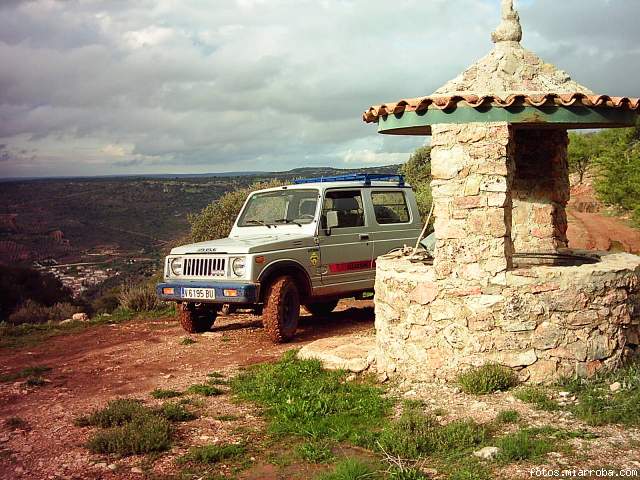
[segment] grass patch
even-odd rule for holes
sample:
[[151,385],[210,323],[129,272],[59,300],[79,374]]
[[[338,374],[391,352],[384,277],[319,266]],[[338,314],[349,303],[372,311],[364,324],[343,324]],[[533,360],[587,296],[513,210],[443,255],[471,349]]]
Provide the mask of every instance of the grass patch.
[[214,396],[220,395],[224,393],[224,391],[212,385],[206,384],[194,384],[187,389],[187,393],[209,397]]
[[123,425],[98,431],[87,443],[88,449],[93,453],[108,454],[131,455],[165,451],[171,447],[171,427],[167,419],[154,415],[145,415]]
[[[619,424],[631,426],[640,425],[640,362],[637,361],[614,372],[600,374],[589,380],[580,379],[564,382],[563,388],[575,395],[579,401],[577,405],[570,407],[575,416],[586,423],[596,426],[608,424]],[[616,393],[610,392],[609,385],[618,381],[623,387]]]
[[20,417],[16,416],[12,416],[12,417],[7,418],[4,423],[7,428],[12,429],[21,429],[23,430],[28,428],[30,424]]
[[26,378],[33,377],[40,377],[42,374],[50,372],[53,368],[46,366],[31,366],[15,372],[7,374],[0,375],[0,382],[10,382]]
[[514,410],[503,410],[496,416],[496,421],[503,424],[515,423],[519,421],[520,415],[518,411]]
[[195,414],[187,409],[184,405],[180,403],[174,403],[170,402],[163,405],[158,412],[161,416],[170,421],[175,422],[184,422],[194,420],[199,417]]
[[225,460],[239,457],[245,454],[246,448],[242,445],[228,444],[226,445],[209,445],[197,447],[192,447],[186,455],[180,458],[180,463],[191,462],[203,464],[214,464]]
[[468,457],[464,459],[447,466],[444,470],[449,473],[448,480],[493,480],[495,477],[488,468],[475,458]]
[[165,399],[181,397],[183,393],[179,391],[168,389],[154,389],[150,394],[152,398],[157,399]]
[[329,438],[339,441],[348,440],[358,445],[367,444],[371,437],[371,432],[379,428],[390,409],[392,402],[382,397],[382,389],[371,384],[356,382],[345,382],[345,372],[323,370],[319,361],[313,360],[296,360],[294,351],[286,353],[278,363],[254,366],[231,381],[232,391],[238,398],[254,402],[264,407],[264,412],[269,420],[269,429],[274,434],[288,434],[314,438]]
[[557,439],[552,436],[546,435],[542,431],[531,429],[526,429],[515,433],[504,436],[497,441],[497,447],[501,449],[498,455],[498,460],[504,463],[509,463],[527,460],[536,460],[556,449]]
[[557,402],[550,397],[543,388],[539,387],[527,386],[519,389],[514,392],[514,396],[518,399],[526,403],[531,404],[540,410],[549,411],[557,411],[560,407]]
[[460,384],[462,391],[468,394],[484,395],[500,391],[505,391],[511,388],[517,384],[517,376],[513,370],[505,366],[494,364],[487,364],[480,367],[474,367],[460,374],[458,378],[458,383]]
[[185,337],[180,341],[180,345],[191,345],[197,343],[197,341],[189,337]]
[[390,480],[428,480],[429,478],[423,473],[418,469],[414,468],[395,468],[388,472],[387,478]]
[[371,480],[380,479],[381,477],[371,465],[362,461],[355,459],[345,459],[336,464],[332,471],[320,475],[315,479],[320,480]]
[[310,441],[301,444],[296,447],[296,453],[298,457],[307,462],[317,464],[330,462],[334,457],[331,447],[331,443],[327,441]]
[[465,452],[478,446],[487,438],[488,434],[485,427],[471,420],[457,420],[445,425],[440,424],[432,415],[426,415],[417,409],[410,409],[405,410],[399,419],[394,421],[383,430],[377,442],[378,447],[385,452],[397,457],[415,459],[435,454],[446,455]]
[[224,378],[224,375],[222,373],[213,371],[207,374],[207,377],[211,378],[218,379]]

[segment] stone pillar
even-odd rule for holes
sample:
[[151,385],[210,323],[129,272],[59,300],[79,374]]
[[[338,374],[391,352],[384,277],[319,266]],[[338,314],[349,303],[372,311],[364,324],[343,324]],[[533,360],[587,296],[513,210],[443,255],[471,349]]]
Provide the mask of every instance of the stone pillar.
[[553,253],[568,246],[566,206],[569,200],[570,190],[568,167],[568,136],[566,131],[522,129],[515,132],[515,174],[513,184],[513,218],[512,235],[515,251],[519,253]]
[[511,239],[512,210],[511,187],[514,168],[513,155],[514,143],[511,139],[512,131],[507,123],[475,123],[460,125],[456,124],[436,125],[432,127],[432,141],[431,164],[433,180],[431,184],[434,202],[436,245],[434,256],[434,266],[438,279],[461,279],[476,285],[487,285],[491,279],[500,278],[512,265],[513,246]]

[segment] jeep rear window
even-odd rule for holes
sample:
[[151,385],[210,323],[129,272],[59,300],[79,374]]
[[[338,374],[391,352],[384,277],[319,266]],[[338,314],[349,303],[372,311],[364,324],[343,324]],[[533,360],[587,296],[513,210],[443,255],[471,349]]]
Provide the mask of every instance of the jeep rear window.
[[407,223],[411,220],[404,192],[398,192],[386,191],[384,192],[372,192],[371,196],[375,214],[376,220],[378,224],[386,224]]
[[304,190],[293,189],[252,194],[240,216],[238,226],[242,227],[266,225],[308,224],[314,221],[319,195],[318,190]]

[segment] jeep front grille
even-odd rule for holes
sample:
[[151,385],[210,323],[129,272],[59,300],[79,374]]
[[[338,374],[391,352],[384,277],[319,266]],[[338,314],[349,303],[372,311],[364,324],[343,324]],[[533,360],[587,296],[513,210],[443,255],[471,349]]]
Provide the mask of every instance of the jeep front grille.
[[183,269],[183,276],[188,277],[195,277],[199,278],[212,277],[222,277],[226,276],[226,258],[209,258],[205,257],[203,258],[185,258]]

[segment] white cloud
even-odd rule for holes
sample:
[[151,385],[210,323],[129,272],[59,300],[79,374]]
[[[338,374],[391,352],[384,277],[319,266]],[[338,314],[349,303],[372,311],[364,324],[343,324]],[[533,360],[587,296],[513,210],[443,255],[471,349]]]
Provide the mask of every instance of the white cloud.
[[[306,165],[358,166],[403,161],[425,138],[379,137],[374,126],[362,124],[360,114],[371,104],[428,94],[490,50],[489,34],[498,22],[499,0],[241,0],[206,2],[195,0],[68,0],[3,1],[0,12],[0,142],[10,152],[30,152],[26,155],[6,155],[0,166],[0,175],[64,174],[288,169]],[[640,34],[633,20],[640,12],[638,0],[536,0],[519,2],[525,30],[524,44],[571,73],[578,81],[604,93],[639,96],[636,79],[640,73]],[[580,10],[581,22],[566,22]]]

